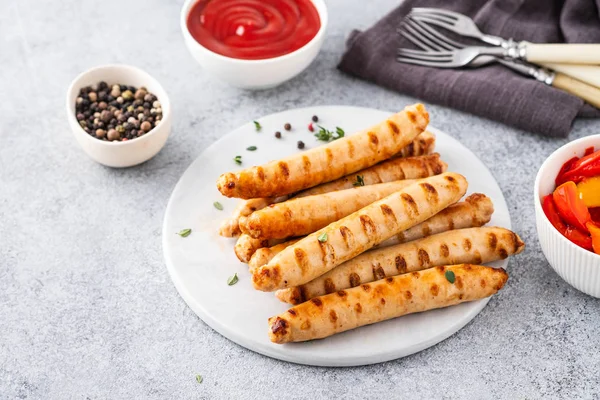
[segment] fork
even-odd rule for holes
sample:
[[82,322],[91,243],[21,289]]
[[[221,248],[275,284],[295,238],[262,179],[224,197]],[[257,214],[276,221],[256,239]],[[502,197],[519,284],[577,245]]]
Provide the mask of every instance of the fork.
[[459,13],[442,9],[417,7],[411,10],[409,16],[413,19],[435,25],[465,36],[478,39],[486,43],[506,49],[508,57],[536,63],[592,64],[600,64],[600,44],[535,44],[524,41],[516,42],[511,39],[506,40],[500,37],[482,33],[471,18]]
[[530,76],[546,84],[563,90],[579,97],[596,107],[600,108],[600,89],[569,77],[561,73],[556,73],[533,65],[529,63],[503,59],[496,56],[486,55],[477,56],[467,63],[458,62],[447,57],[447,53],[459,53],[469,49],[466,45],[450,39],[424,23],[407,16],[397,31],[414,44],[424,50],[399,49],[397,61],[401,62],[425,66],[447,68],[455,68],[468,65],[473,66],[482,66],[490,63],[497,62],[524,75]]

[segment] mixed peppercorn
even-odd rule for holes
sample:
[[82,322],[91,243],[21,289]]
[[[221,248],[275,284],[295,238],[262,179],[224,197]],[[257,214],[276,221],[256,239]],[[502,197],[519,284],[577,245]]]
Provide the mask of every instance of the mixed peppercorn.
[[163,113],[160,101],[144,87],[137,88],[133,86],[116,84],[109,86],[106,82],[102,81],[97,84],[81,88],[75,104],[76,117],[81,127],[91,136],[103,141],[126,141],[143,136],[159,124],[163,117]]

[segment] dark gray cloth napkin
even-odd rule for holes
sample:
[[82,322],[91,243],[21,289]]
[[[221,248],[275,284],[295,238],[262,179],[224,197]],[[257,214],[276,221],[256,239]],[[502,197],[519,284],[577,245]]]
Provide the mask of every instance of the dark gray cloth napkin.
[[396,91],[434,103],[454,108],[520,128],[524,130],[554,137],[567,137],[575,117],[600,117],[600,111],[584,103],[581,99],[532,79],[518,74],[499,65],[492,65],[476,69],[438,69],[398,63],[395,59],[398,47],[415,48],[412,44],[396,32],[402,20],[413,7],[437,7],[452,10],[472,17],[480,29],[485,33],[538,43],[600,43],[600,33],[599,0],[465,0],[454,2],[442,0],[405,0],[402,4],[365,32],[354,31],[348,38],[346,51],[338,67],[342,71]]

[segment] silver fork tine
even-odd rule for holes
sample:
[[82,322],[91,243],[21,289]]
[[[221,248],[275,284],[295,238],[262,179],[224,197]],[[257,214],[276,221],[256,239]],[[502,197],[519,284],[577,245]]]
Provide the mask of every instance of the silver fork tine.
[[[422,34],[418,33],[416,28],[411,25],[409,20],[405,20],[401,26],[400,33],[416,45],[421,48],[427,50],[449,50],[431,40]],[[405,33],[409,34],[409,38]]]
[[450,64],[444,64],[437,62],[426,61],[407,58],[401,57],[397,57],[397,61],[404,63],[417,65],[430,67],[447,68],[452,68],[454,67]]
[[421,56],[426,55],[432,58],[451,58],[453,54],[453,53],[449,52],[433,51],[428,51],[408,49],[401,48],[397,50],[399,55],[401,53],[410,56],[414,55],[415,56]]
[[455,41],[445,36],[437,31],[426,24],[420,21],[410,20],[411,24],[415,29],[419,29],[419,31],[431,38],[432,41],[436,41],[441,45],[445,45],[448,49],[448,50],[464,48],[466,45]]
[[454,26],[453,22],[448,22],[437,18],[426,15],[418,15],[410,14],[410,18],[416,20],[427,22],[440,26],[449,30],[451,30]]
[[453,60],[452,56],[445,55],[441,56],[436,54],[432,54],[424,51],[420,52],[416,50],[408,51],[409,52],[400,49],[397,54],[398,56],[402,56],[413,59],[417,60],[432,61],[436,61],[442,63],[450,62]]
[[451,11],[443,9],[435,8],[420,7],[416,7],[411,10],[411,13],[418,14],[428,14],[441,16],[453,20],[459,20],[462,16],[461,14]]

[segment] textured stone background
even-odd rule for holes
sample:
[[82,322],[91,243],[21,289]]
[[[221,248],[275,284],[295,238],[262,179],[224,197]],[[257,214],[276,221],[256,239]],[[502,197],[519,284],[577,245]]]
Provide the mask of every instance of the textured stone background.
[[[163,398],[181,399],[286,398],[317,399],[340,398],[559,398],[596,397],[600,387],[600,302],[572,289],[549,268],[540,250],[535,231],[532,189],[536,170],[548,154],[567,140],[550,140],[449,109],[430,106],[434,124],[459,139],[488,165],[506,195],[515,228],[529,245],[525,253],[510,262],[510,282],[469,325],[443,343],[408,358],[373,366],[340,369],[314,368],[280,362],[251,352],[218,335],[187,308],[168,277],[161,252],[161,223],[168,198],[181,173],[207,146],[232,129],[256,117],[290,108],[322,104],[344,104],[394,110],[415,100],[342,75],[334,68],[342,52],[345,35],[353,28],[369,26],[395,5],[396,1],[329,0],[330,26],[322,52],[305,73],[277,89],[253,93],[230,88],[205,76],[184,47],[179,27],[181,1],[151,0],[60,1],[0,0],[0,316],[0,398],[50,399]],[[81,71],[103,63],[126,63],[140,66],[161,81],[169,93],[174,109],[174,131],[162,153],[144,165],[124,170],[107,169],[91,161],[74,142],[65,117],[64,100],[68,84]],[[599,121],[579,120],[569,140],[598,132]],[[198,372],[205,377],[201,385],[194,380]]]

